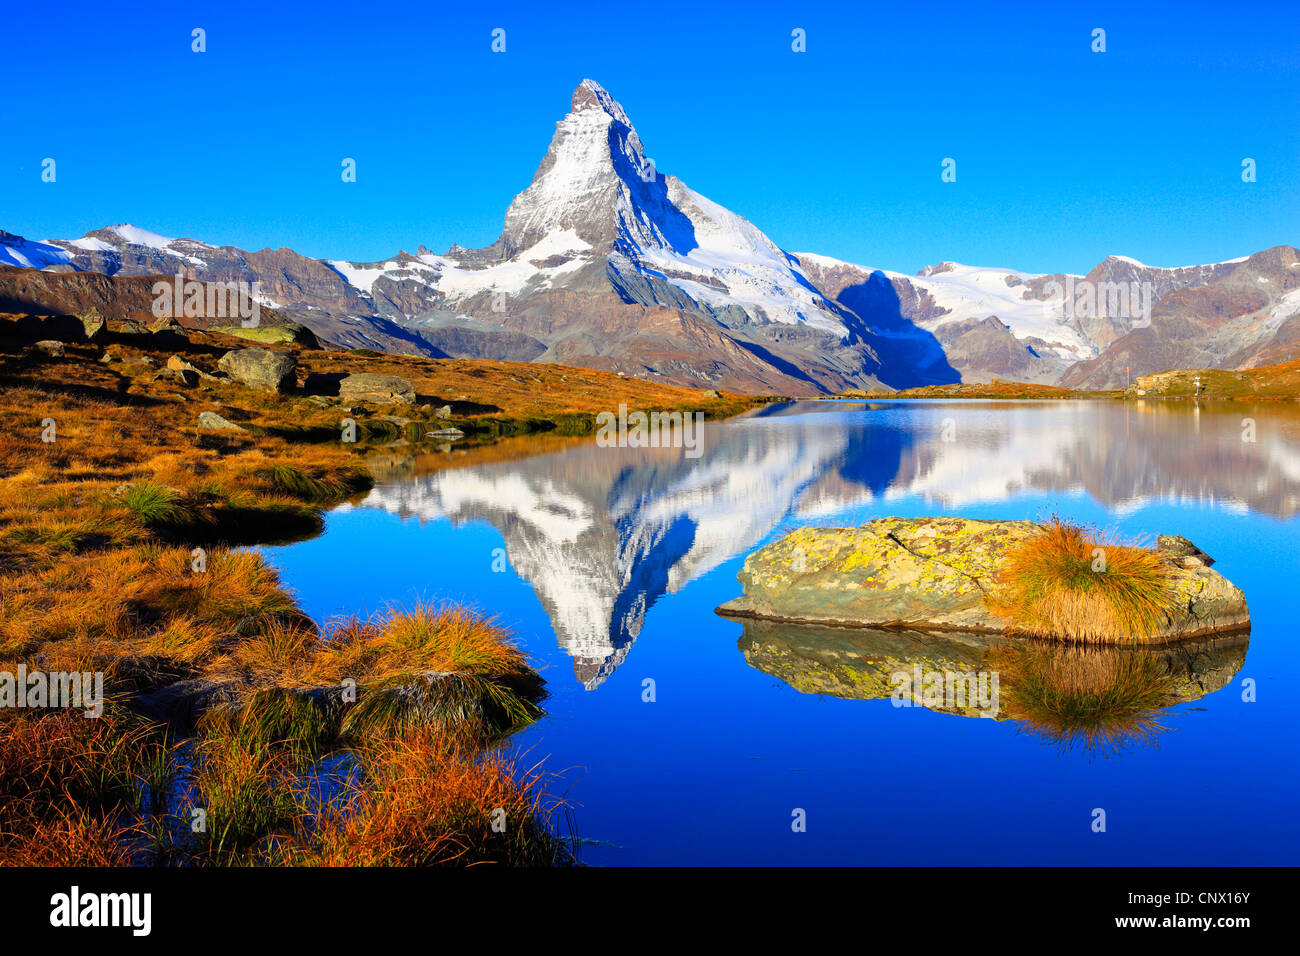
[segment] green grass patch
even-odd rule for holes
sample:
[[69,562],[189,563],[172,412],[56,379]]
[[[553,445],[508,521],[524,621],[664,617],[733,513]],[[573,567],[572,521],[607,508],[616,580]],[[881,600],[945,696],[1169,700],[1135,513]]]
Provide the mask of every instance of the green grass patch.
[[120,497],[121,503],[149,528],[167,527],[174,528],[192,523],[195,516],[186,503],[184,494],[180,491],[151,481],[138,481],[124,489]]

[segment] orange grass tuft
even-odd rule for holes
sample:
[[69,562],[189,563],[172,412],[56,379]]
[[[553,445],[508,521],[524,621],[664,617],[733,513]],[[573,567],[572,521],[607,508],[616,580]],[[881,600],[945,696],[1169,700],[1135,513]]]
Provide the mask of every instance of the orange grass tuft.
[[359,755],[371,784],[353,803],[335,808],[323,816],[310,842],[300,848],[295,862],[314,865],[413,866],[488,864],[560,866],[574,861],[574,843],[555,834],[549,820],[556,808],[544,806],[544,776],[534,768],[522,771],[500,752],[478,753],[476,743],[453,733],[425,726],[379,742]]
[[1157,551],[1101,539],[1080,526],[1053,516],[1040,533],[1011,548],[1004,557],[994,590],[985,601],[991,612],[1006,620],[1009,632],[1098,643],[1144,642],[1153,639],[1178,604],[1171,567]]

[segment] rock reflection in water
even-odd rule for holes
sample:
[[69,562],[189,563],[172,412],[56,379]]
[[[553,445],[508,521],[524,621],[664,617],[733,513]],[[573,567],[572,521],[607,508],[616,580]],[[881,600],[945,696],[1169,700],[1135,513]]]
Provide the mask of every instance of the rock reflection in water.
[[[804,693],[863,700],[894,699],[899,706],[916,706],[965,717],[987,716],[1016,722],[1026,731],[1065,751],[1078,750],[1090,756],[1112,756],[1134,746],[1150,745],[1165,728],[1168,708],[1201,698],[1227,685],[1244,664],[1249,638],[1244,634],[1160,646],[1124,647],[1087,647],[958,632],[927,633],[909,630],[825,627],[746,620],[738,646],[749,664]],[[981,691],[991,685],[995,698],[992,704],[976,695],[977,682]]]

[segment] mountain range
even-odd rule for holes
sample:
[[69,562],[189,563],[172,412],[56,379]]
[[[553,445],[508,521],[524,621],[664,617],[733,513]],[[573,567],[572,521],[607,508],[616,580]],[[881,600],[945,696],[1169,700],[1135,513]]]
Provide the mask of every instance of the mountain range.
[[[0,231],[0,264],[61,273],[88,272],[120,277],[185,274],[200,280],[258,282],[262,304],[338,345],[421,355],[537,361],[599,368],[676,384],[751,392],[805,394],[1003,379],[1089,388],[1120,387],[1139,374],[1189,367],[1249,368],[1300,357],[1300,252],[1286,245],[1218,264],[1166,269],[1111,255],[1085,275],[1037,274],[943,262],[912,276],[780,248],[748,220],[712,202],[652,164],[626,112],[599,83],[583,80],[529,186],[509,204],[500,238],[486,248],[431,253],[423,246],[378,262],[312,259],[287,248],[253,251],[164,236],[127,224],[94,230],[77,239],[35,241]],[[1125,309],[1076,309],[1062,290],[1082,285],[1134,293]],[[0,295],[10,308],[46,308],[51,288],[16,295],[9,274],[0,277]],[[1139,288],[1149,299],[1149,311],[1138,312]]]

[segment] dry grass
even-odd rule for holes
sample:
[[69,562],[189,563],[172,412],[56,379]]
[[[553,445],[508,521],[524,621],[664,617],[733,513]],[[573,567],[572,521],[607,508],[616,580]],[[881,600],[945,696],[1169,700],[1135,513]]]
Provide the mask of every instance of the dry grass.
[[243,731],[241,716],[219,709],[206,716],[201,723],[201,738],[196,750],[197,771],[194,776],[198,805],[206,811],[206,827],[202,833],[203,852],[215,862],[233,862],[236,854],[273,843],[276,838],[286,838],[305,822],[305,812],[295,792],[295,771],[301,768],[301,753],[289,741],[265,740]]
[[429,359],[401,356],[313,351],[300,353],[300,361],[312,370],[323,373],[351,371],[396,375],[412,381],[418,395],[434,404],[467,402],[497,411],[491,413],[511,418],[546,417],[617,409],[620,401],[632,408],[662,409],[687,408],[704,411],[712,417],[733,414],[758,403],[753,399],[733,394],[717,399],[709,398],[704,390],[620,377],[614,372],[558,365],[470,359]]
[[114,814],[96,814],[75,807],[57,808],[48,816],[33,817],[22,822],[16,833],[0,833],[0,866],[43,867],[95,867],[128,866],[134,862],[129,844],[131,826],[124,826]]
[[349,678],[360,684],[358,701],[341,719],[339,733],[342,738],[367,738],[415,724],[471,728],[486,738],[503,735],[534,721],[541,713],[540,702],[545,696],[542,681],[510,637],[494,620],[460,605],[417,604],[406,608],[393,608],[366,621],[350,618],[335,622],[284,675],[306,687],[338,686]]
[[1152,550],[1105,539],[1075,524],[1054,517],[1043,527],[1043,532],[1011,548],[1003,558],[995,591],[987,599],[989,610],[1006,620],[1009,632],[1087,642],[1112,643],[1151,641],[1178,605],[1171,569],[1162,555]]
[[168,745],[158,730],[110,703],[102,717],[87,719],[78,711],[5,711],[0,714],[0,861],[8,865],[122,865],[129,862],[129,845],[134,819],[150,781],[156,781],[158,765],[164,761]]
[[903,390],[885,397],[891,398],[1033,400],[1119,398],[1123,393],[1118,390],[1090,391],[1046,385],[995,380],[989,383],[960,383],[926,386]]
[[551,820],[558,808],[545,803],[545,777],[534,768],[522,770],[500,752],[478,753],[476,745],[454,733],[426,727],[381,740],[359,756],[371,785],[352,803],[336,807],[321,819],[313,835],[292,857],[295,863],[316,865],[413,866],[496,864],[523,866],[551,866],[573,862],[576,843],[553,832]]

